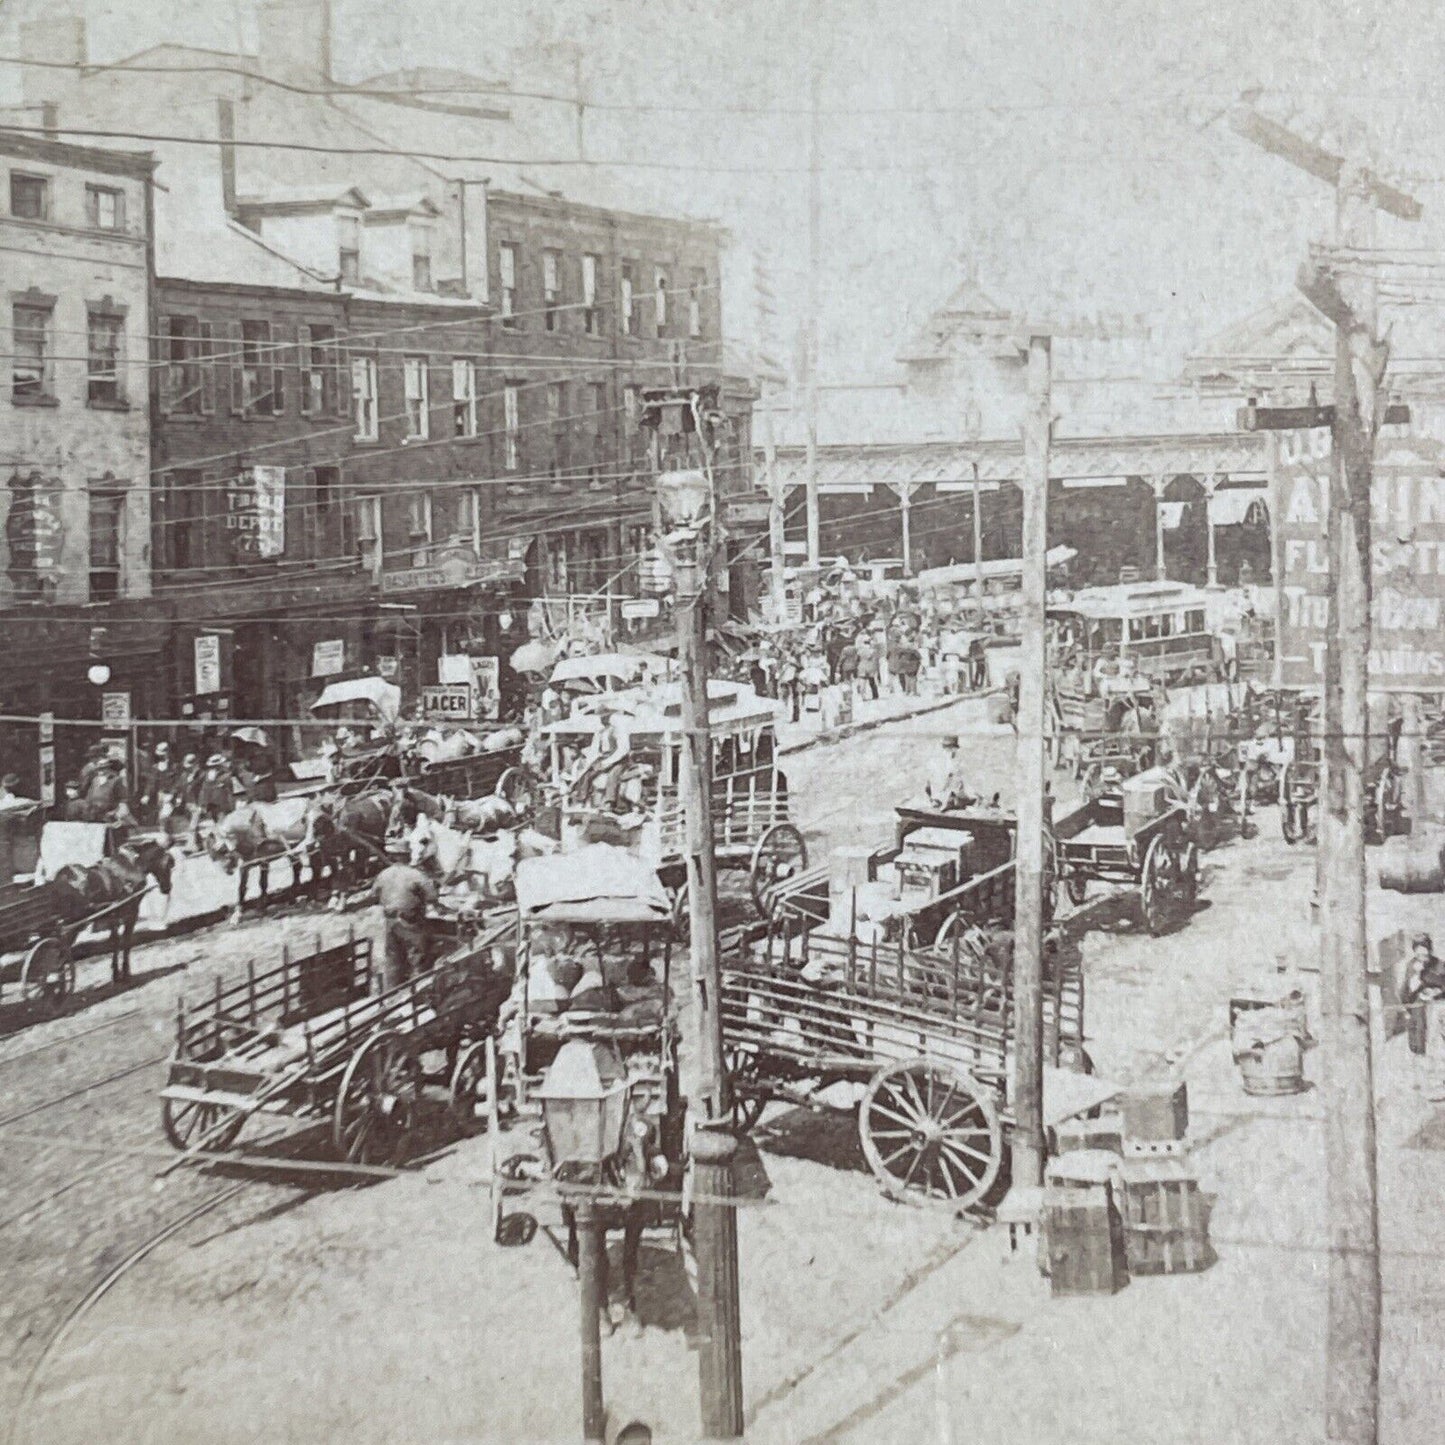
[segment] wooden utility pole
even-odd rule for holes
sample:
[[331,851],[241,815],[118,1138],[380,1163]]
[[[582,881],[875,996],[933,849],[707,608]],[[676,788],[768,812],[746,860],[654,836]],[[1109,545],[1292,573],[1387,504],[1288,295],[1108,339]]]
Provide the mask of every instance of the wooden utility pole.
[[[1368,275],[1336,275],[1327,262],[1301,271],[1300,290],[1336,325],[1335,398],[1329,413],[1332,446],[1328,498],[1328,552],[1331,584],[1323,682],[1323,800],[1319,820],[1319,907],[1322,953],[1320,1008],[1329,1232],[1325,1438],[1350,1445],[1377,1445],[1381,1305],[1372,1045],[1368,975],[1364,831],[1365,765],[1368,754],[1368,669],[1371,623],[1371,500],[1374,449],[1380,423],[1387,417],[1382,390],[1389,351],[1378,339],[1375,286]],[[1336,245],[1353,253],[1369,252],[1376,207],[1411,221],[1421,214],[1418,202],[1370,175],[1360,155],[1337,156],[1245,107],[1233,112],[1230,123],[1247,139],[1336,186]],[[1294,421],[1297,427],[1319,424],[1312,418]]]
[[769,499],[770,592],[775,622],[785,621],[786,597],[786,552],[785,548],[786,498],[777,467],[775,424],[772,407],[765,404],[761,407],[763,424],[763,440]]
[[[811,58],[810,83],[807,316],[805,353],[806,363],[806,451],[805,462],[807,561],[809,568],[818,568],[820,561],[820,523],[818,467],[818,373],[819,357],[821,242],[820,58],[816,50]],[[815,22],[813,29],[815,49],[822,43],[818,38],[820,28]]]
[[600,1313],[605,1304],[601,1291],[603,1238],[594,1201],[588,1195],[578,1198],[575,1208],[579,1253],[578,1257],[581,1337],[583,1441],[588,1445],[602,1445],[606,1437],[606,1414],[603,1394]]
[[1017,719],[1018,773],[1014,977],[1015,986],[1012,1177],[1015,1186],[1030,1187],[1042,1184],[1046,1154],[1042,1104],[1043,1048],[1042,990],[1046,764],[1044,729],[1046,650],[1047,507],[1051,433],[1051,342],[1049,336],[1035,333],[1028,339],[1027,404],[1024,433],[1020,687]]

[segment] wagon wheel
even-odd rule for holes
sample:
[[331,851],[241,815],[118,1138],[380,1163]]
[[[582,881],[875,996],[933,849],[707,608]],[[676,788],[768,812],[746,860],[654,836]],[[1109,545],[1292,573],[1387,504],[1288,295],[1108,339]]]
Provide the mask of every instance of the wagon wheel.
[[800,830],[791,823],[779,822],[769,826],[760,837],[753,851],[749,869],[751,897],[760,916],[768,917],[771,912],[773,891],[779,883],[796,876],[808,867],[808,855],[806,843]]
[[245,1116],[242,1112],[211,1104],[163,1099],[161,1113],[162,1128],[166,1138],[173,1147],[183,1152],[194,1148],[204,1152],[223,1152],[232,1145],[244,1126]]
[[483,1039],[463,1048],[459,1053],[449,1083],[449,1111],[457,1132],[465,1136],[475,1135],[484,1125],[490,1127],[493,1117],[498,1112],[494,1074],[495,1070],[495,1053],[491,1040]]
[[336,1097],[333,1121],[333,1140],[338,1153],[350,1163],[397,1164],[404,1155],[414,1122],[420,1079],[420,1064],[399,1033],[383,1030],[361,1047],[349,1062]]
[[531,814],[537,806],[537,788],[535,780],[525,768],[513,766],[504,769],[498,778],[494,791],[495,795],[505,801],[520,815],[525,816]]
[[761,1088],[761,1071],[757,1054],[750,1050],[728,1048],[725,1054],[725,1064],[729,1078],[731,1101],[729,1125],[733,1133],[741,1137],[749,1133],[759,1120],[768,1101]]
[[892,1065],[873,1075],[859,1110],[859,1129],[864,1155],[883,1189],[891,1198],[943,1204],[958,1212],[986,1194],[1002,1165],[1002,1129],[992,1097],[967,1074],[922,1057]]
[[1198,897],[1201,848],[1194,840],[1187,840],[1184,845],[1180,865],[1181,898],[1187,912],[1192,911]]
[[934,938],[933,947],[940,950],[948,948],[955,934],[968,926],[968,920],[963,909],[956,909],[948,915],[940,926]]
[[1279,790],[1281,830],[1285,842],[1289,844],[1299,843],[1305,831],[1301,807],[1293,800],[1294,780],[1294,768],[1292,763],[1286,763],[1280,775]]
[[1182,898],[1183,886],[1180,857],[1171,841],[1161,833],[1152,839],[1146,852],[1140,878],[1140,894],[1143,919],[1150,933],[1156,937],[1167,928],[1173,905]]
[[75,970],[68,948],[62,939],[50,936],[31,946],[22,964],[21,991],[23,1002],[47,1019],[58,1016],[74,989]]

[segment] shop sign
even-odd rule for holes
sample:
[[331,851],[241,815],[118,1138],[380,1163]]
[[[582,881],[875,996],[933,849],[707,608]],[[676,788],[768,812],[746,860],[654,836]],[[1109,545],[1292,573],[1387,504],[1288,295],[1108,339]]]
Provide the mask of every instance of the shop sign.
[[330,639],[314,643],[311,673],[313,677],[333,676],[345,670],[345,639]]
[[203,634],[194,639],[195,692],[199,697],[220,692],[222,684],[221,659],[221,637],[216,634]]
[[58,586],[65,529],[60,513],[61,487],[57,479],[44,477],[36,470],[27,475],[13,474],[8,484],[11,495],[6,522],[6,536],[9,552],[9,573],[16,590],[25,596]]
[[474,703],[474,719],[481,721],[493,721],[498,719],[500,711],[500,659],[495,656],[475,656],[470,658],[472,677],[471,690]]
[[433,721],[465,722],[471,719],[472,699],[472,689],[468,683],[428,685],[422,689],[422,709],[424,717]]
[[655,596],[646,598],[624,599],[620,605],[621,618],[630,621],[653,619],[660,615],[661,607],[660,600]]
[[233,555],[239,558],[272,558],[282,556],[285,546],[285,468],[259,465],[248,468],[232,479],[227,492],[226,526]]
[[129,691],[103,692],[101,714],[104,729],[115,731],[124,731],[131,726],[131,695]]
[[[1445,447],[1407,426],[1384,427],[1377,442],[1372,499],[1372,548],[1373,596],[1371,614],[1370,685],[1372,689],[1439,693],[1445,690],[1445,478],[1440,469]],[[1277,548],[1279,669],[1284,687],[1316,688],[1322,685],[1330,596],[1327,526],[1330,466],[1330,435],[1326,429],[1277,433],[1273,437],[1272,506]]]

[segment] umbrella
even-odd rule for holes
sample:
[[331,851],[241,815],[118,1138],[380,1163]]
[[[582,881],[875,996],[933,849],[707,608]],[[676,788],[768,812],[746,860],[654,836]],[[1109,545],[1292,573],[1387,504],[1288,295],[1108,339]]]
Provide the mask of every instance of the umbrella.
[[251,744],[260,747],[269,747],[269,740],[265,730],[257,726],[245,726],[234,730],[230,735],[234,740]]
[[551,645],[540,641],[528,641],[511,654],[510,664],[514,671],[528,673],[545,673],[551,668],[555,653]]

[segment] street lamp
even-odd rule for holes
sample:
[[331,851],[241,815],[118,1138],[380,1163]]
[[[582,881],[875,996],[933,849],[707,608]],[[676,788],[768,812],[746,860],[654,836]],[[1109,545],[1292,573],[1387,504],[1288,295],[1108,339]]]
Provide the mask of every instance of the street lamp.
[[104,663],[94,663],[89,666],[87,673],[88,682],[97,687],[102,687],[109,683],[112,673],[110,666]]
[[[553,1173],[599,1179],[603,1165],[621,1151],[627,1115],[628,1082],[625,1064],[614,1047],[598,1042],[571,1040],[562,1046],[536,1093],[542,1107],[545,1138]],[[575,1208],[579,1253],[583,1436],[588,1445],[605,1440],[605,1414],[602,1383],[600,1319],[603,1240],[592,1194],[580,1192]]]

